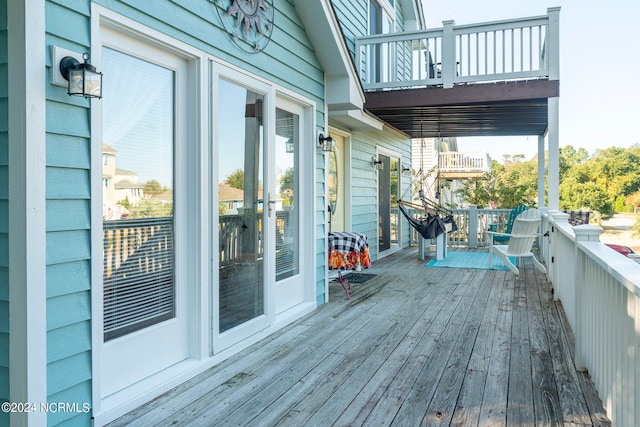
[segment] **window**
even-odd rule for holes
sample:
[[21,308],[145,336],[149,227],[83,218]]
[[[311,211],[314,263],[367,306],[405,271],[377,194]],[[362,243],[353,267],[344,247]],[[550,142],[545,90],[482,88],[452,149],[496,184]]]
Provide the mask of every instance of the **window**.
[[[370,0],[369,7],[369,35],[386,34],[394,31],[394,18],[395,14],[393,6],[386,0]],[[392,53],[386,44],[370,45],[368,54],[370,58],[369,82],[386,82],[391,74],[390,68],[393,62],[390,57]]]

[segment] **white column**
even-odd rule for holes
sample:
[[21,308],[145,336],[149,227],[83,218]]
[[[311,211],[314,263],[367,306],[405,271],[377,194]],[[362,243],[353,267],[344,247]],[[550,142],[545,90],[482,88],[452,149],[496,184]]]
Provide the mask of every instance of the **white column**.
[[548,204],[549,209],[559,209],[559,97],[548,98],[548,120],[549,124],[548,131]]
[[[548,205],[550,209],[559,209],[559,97],[548,99],[548,153],[549,157],[548,162]],[[549,19],[548,30],[548,46],[546,59],[548,66],[549,80],[559,80],[560,76],[559,29],[559,19],[560,7],[552,7],[547,10]]]
[[[46,319],[46,214],[45,195],[46,137],[45,102],[46,98],[45,29],[45,0],[12,0],[7,3],[8,38],[9,154],[9,258],[10,370],[10,402],[47,403]],[[32,412],[11,413],[11,426],[47,425],[46,412],[36,411]]]
[[546,191],[545,184],[546,169],[545,160],[545,139],[543,135],[539,135],[538,138],[538,184],[537,182],[538,190],[538,199],[537,203],[539,208],[546,207],[545,200]]

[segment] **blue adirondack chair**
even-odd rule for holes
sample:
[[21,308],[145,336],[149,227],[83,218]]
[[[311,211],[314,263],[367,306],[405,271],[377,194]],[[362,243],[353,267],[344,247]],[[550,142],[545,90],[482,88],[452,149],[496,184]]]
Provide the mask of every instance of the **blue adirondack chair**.
[[[509,234],[512,232],[513,223],[515,222],[516,217],[529,208],[525,205],[518,205],[511,210],[506,224],[506,229],[503,230],[499,228],[501,224],[489,224],[489,231],[502,233]],[[497,235],[488,235],[489,239],[488,238],[489,243],[503,243],[509,241],[509,236]],[[493,241],[490,240],[490,236],[493,236]]]

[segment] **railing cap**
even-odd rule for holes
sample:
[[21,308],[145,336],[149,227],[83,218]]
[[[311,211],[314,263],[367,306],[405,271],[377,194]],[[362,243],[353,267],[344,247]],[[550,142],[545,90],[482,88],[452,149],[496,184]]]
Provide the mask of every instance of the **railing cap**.
[[561,211],[552,210],[548,212],[551,217],[552,217],[555,222],[560,223],[568,223],[568,221],[570,217],[570,215]]
[[603,232],[603,228],[595,225],[581,225],[580,226],[576,226],[573,230],[577,241],[599,241],[599,235]]

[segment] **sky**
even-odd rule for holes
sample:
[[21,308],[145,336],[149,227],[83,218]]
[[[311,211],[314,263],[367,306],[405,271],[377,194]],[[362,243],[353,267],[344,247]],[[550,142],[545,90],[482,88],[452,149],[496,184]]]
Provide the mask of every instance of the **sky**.
[[[559,144],[561,148],[571,144],[574,148],[585,148],[591,156],[595,150],[615,146],[624,148],[640,143],[640,55],[638,45],[640,37],[640,0],[611,0],[605,1],[581,0],[422,0],[427,28],[440,28],[444,20],[454,20],[457,25],[533,16],[545,15],[549,7],[560,7],[560,61]],[[519,137],[458,138],[458,151],[481,151],[484,147],[494,160],[502,162],[504,154],[524,154],[527,161],[537,153],[537,136]]]

